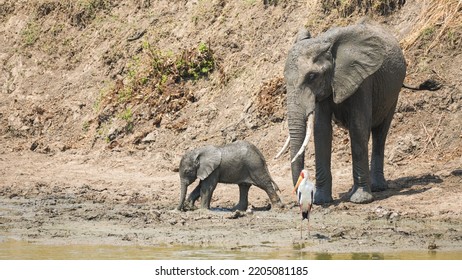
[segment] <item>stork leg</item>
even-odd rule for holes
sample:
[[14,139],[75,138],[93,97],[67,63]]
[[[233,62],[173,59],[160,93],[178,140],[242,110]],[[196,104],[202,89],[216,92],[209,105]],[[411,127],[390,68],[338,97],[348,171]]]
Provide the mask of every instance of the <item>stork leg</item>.
[[309,219],[307,220],[308,222],[308,236],[310,236],[310,226]]
[[300,239],[302,240],[303,239],[302,234],[303,222],[303,218],[301,219],[300,230]]

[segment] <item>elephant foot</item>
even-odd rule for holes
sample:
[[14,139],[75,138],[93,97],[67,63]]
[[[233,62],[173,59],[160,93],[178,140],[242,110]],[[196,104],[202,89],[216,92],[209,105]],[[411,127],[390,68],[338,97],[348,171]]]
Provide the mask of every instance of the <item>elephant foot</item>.
[[280,209],[284,208],[284,205],[282,201],[279,196],[276,192],[271,192],[267,194],[271,202],[271,205]]
[[194,205],[190,205],[187,209],[189,211],[193,211],[199,209],[198,207]]
[[371,191],[374,192],[379,192],[384,191],[388,189],[388,184],[384,177],[383,172],[371,172]]
[[186,202],[179,205],[175,208],[175,211],[181,212],[185,212],[189,210],[190,209],[190,205],[186,200]]
[[278,209],[282,209],[286,206],[284,204],[278,195],[273,195],[275,196],[271,197],[270,196],[271,206],[276,208]]
[[176,208],[176,211],[182,212],[193,211],[198,209],[198,207],[191,205],[193,206],[189,205],[185,205],[184,207],[180,209],[181,208]]
[[371,187],[371,191],[374,192],[380,192],[384,191],[388,189],[388,184],[384,183],[386,184],[372,184]]
[[184,205],[183,210],[184,211],[192,211],[198,209],[198,207],[194,205],[194,202],[189,200],[187,200]]
[[246,211],[248,206],[248,204],[242,203],[238,203],[238,204],[234,206],[231,210],[232,212],[233,210],[233,212],[237,210],[242,211]]
[[272,207],[273,205],[274,207],[279,209],[283,209],[285,208],[285,204],[283,203],[281,202],[283,201],[280,201],[276,203],[272,203]]
[[371,191],[374,192],[379,192],[384,191],[388,189],[388,185],[386,181],[383,179],[384,180],[379,180],[375,182],[373,181],[371,185]]
[[325,204],[333,202],[333,200],[332,195],[330,189],[329,191],[323,188],[321,188],[317,187],[314,196],[314,204],[319,205]]
[[373,201],[375,199],[374,198],[371,192],[366,190],[363,188],[359,188],[355,186],[354,185],[350,193],[349,194],[349,198],[350,202],[361,204],[369,203]]

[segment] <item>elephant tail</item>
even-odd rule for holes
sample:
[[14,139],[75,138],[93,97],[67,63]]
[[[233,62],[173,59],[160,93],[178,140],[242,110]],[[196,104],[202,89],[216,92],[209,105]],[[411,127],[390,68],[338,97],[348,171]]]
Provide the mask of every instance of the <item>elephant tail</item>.
[[428,79],[422,83],[417,87],[409,86],[403,83],[402,87],[405,88],[413,90],[419,90],[417,91],[424,90],[435,91],[441,88],[442,86],[439,82],[431,79]]

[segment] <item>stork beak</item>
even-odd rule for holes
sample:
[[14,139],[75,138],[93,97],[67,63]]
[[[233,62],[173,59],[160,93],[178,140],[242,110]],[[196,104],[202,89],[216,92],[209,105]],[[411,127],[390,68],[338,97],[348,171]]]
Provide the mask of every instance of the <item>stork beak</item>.
[[293,190],[293,192],[295,195],[300,184],[303,179],[304,178],[300,175],[296,184]]

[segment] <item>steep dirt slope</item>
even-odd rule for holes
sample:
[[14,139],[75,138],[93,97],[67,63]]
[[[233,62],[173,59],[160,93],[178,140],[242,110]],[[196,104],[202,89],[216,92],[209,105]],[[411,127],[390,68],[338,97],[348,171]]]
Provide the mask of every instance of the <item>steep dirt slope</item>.
[[[285,55],[299,26],[306,25],[316,34],[332,25],[345,24],[356,20],[340,18],[334,11],[320,22],[320,8],[313,4],[282,1],[275,5],[265,5],[256,1],[240,1],[234,4],[223,1],[93,1],[74,2],[70,1],[35,1],[32,5],[27,1],[5,1],[2,5],[2,96],[2,134],[13,150],[29,149],[52,153],[72,148],[95,148],[121,146],[125,148],[149,149],[178,147],[179,153],[206,140],[217,143],[229,142],[237,138],[256,137],[266,149],[267,142],[281,142],[281,124],[284,120],[284,91],[274,92],[283,86],[280,82]],[[412,93],[403,91],[396,125],[400,123],[401,115],[409,125],[416,125],[414,133],[423,143],[428,137],[425,133],[446,126],[452,121],[444,116],[446,112],[457,112],[459,98],[455,91],[460,89],[457,46],[460,42],[460,31],[456,28],[447,31],[441,43],[428,49],[441,30],[439,21],[433,26],[419,25],[423,31],[412,29],[426,13],[427,7],[414,1],[409,2],[393,16],[383,17],[375,15],[375,20],[386,23],[404,43],[409,64],[408,82],[417,84],[428,78],[435,78],[444,84],[443,90],[433,93],[426,92]],[[121,102],[107,115],[100,102],[117,87],[117,81],[127,84],[129,79],[143,69],[135,67],[149,58],[143,55],[146,45],[161,53],[177,54],[186,49],[198,48],[201,43],[207,46],[213,51],[215,68],[209,76],[181,84],[193,98],[181,105],[180,110],[168,111],[159,123],[156,109],[143,107],[143,102]],[[447,135],[439,133],[434,135],[445,139],[431,139],[437,142],[446,141],[447,146],[458,147],[460,137],[451,130]],[[134,126],[115,137],[109,137],[112,132],[126,128],[128,121]],[[348,11],[356,16],[351,7],[336,7],[342,16]],[[422,39],[411,45],[407,42],[417,33]],[[152,131],[149,141],[138,141]],[[449,10],[442,16],[441,21],[451,16]],[[265,140],[260,133],[274,133]],[[264,107],[264,101],[272,105]],[[270,112],[270,120],[264,116]]]

